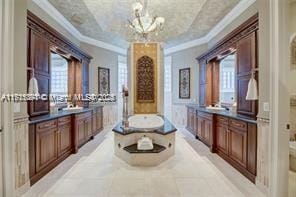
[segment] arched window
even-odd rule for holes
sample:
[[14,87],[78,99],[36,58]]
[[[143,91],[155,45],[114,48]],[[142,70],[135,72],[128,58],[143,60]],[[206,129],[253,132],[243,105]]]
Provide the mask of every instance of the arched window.
[[137,88],[136,86],[137,95],[137,102],[141,103],[145,103],[154,102],[154,65],[153,61],[150,57],[146,56],[143,56],[137,60],[136,79]]

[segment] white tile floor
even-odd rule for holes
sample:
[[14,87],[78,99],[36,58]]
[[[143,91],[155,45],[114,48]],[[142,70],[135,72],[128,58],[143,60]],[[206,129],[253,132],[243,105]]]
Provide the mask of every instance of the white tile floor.
[[206,146],[197,140],[188,132],[183,129],[179,129],[176,136],[176,155],[160,165],[156,167],[132,167],[113,155],[113,134],[111,128],[107,128],[93,140],[80,149],[78,154],[72,155],[53,170],[33,186],[24,196],[28,197],[41,196],[55,197],[59,196],[64,197],[70,196],[93,197],[103,197],[107,196],[114,197],[177,197],[238,197],[244,196],[251,197],[260,197],[264,195],[253,184],[227,163],[215,154],[211,154]]

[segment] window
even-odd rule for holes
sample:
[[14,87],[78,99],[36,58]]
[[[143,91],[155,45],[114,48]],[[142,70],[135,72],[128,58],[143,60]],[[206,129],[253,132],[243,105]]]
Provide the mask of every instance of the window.
[[220,63],[220,103],[226,103],[231,104],[235,102],[235,68],[236,62],[235,64],[236,56],[235,54],[232,54],[223,59]]
[[126,57],[120,56],[118,56],[118,94],[117,98],[118,104],[118,119],[120,120],[122,119],[123,101],[121,93],[122,93],[122,85],[126,85],[124,86],[128,87],[128,75],[127,62]]
[[59,55],[54,53],[51,53],[51,95],[62,96],[64,96],[68,94],[68,62],[66,59]]

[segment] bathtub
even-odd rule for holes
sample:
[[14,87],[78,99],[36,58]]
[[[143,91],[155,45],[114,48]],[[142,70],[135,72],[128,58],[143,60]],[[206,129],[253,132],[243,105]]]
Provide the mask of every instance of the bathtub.
[[295,173],[296,171],[296,141],[291,141],[289,142],[290,162],[290,170],[294,171]]
[[129,123],[129,127],[135,129],[145,129],[143,130],[156,129],[161,127],[164,125],[164,121],[163,118],[157,115],[153,114],[142,114],[140,115],[134,115],[128,118]]

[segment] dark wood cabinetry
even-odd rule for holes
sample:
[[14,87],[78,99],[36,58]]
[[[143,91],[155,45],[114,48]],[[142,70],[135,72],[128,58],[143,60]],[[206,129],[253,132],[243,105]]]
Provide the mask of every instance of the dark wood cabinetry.
[[[37,181],[71,154],[77,152],[79,147],[86,143],[89,140],[96,134],[103,129],[103,106],[98,107],[95,107],[84,112],[71,114],[64,116],[47,119],[41,120],[40,122],[36,116],[29,125],[29,168],[31,185]],[[93,118],[97,120],[94,126]],[[95,116],[93,116],[93,112],[95,112]],[[38,121],[35,124],[34,121]]]
[[58,149],[58,156],[60,156],[66,153],[71,151],[72,145],[72,137],[71,133],[72,129],[71,120],[71,116],[66,116],[68,117],[63,117],[58,119],[58,133],[57,137]]
[[47,121],[36,125],[36,172],[40,172],[43,169],[50,163],[57,159],[57,122],[58,121],[55,120],[51,121]]
[[[28,10],[27,21],[27,28],[28,38],[27,57],[27,67],[30,68],[27,75],[28,83],[33,74],[33,73],[38,82],[39,93],[49,95],[50,93],[50,82],[51,78],[50,73],[50,55],[52,51],[66,57],[69,62],[75,62],[77,66],[74,73],[70,73],[75,75],[75,81],[70,81],[68,89],[69,89],[69,94],[85,94],[89,93],[89,64],[92,57],[87,54],[54,29],[30,12]],[[50,113],[49,112],[49,100],[40,100],[36,101],[28,102],[28,113],[30,117],[33,117]],[[79,105],[86,107],[89,105],[86,102]],[[71,87],[75,84],[75,87]]]
[[208,113],[201,112],[197,112],[197,122],[198,120],[197,127],[197,135],[199,139],[209,146],[212,152],[213,152],[213,139],[214,135],[213,130],[213,115]]
[[259,25],[258,18],[258,14],[256,14],[232,32],[219,42],[211,49],[197,58],[199,65],[199,106],[202,107],[215,104],[219,101],[219,66],[221,59],[233,53],[236,53],[236,85],[237,113],[255,119],[257,114],[257,101],[250,101],[246,100],[248,85],[252,72],[256,68],[258,68],[258,49],[257,34]]
[[249,179],[254,182],[256,177],[257,143],[257,129],[256,124],[249,123],[242,121],[229,118],[222,116],[216,116],[216,152],[241,172]]
[[[211,152],[216,153],[223,158],[253,182],[255,182],[256,173],[257,157],[257,126],[255,122],[250,119],[250,121],[238,119],[232,116],[219,115],[219,113],[213,112],[208,112],[208,110],[203,110],[206,108],[201,108],[188,106],[188,111],[187,118],[188,120],[186,129],[187,128],[190,132],[195,131],[196,137],[210,148]],[[195,119],[195,126],[193,130],[192,129],[191,120],[193,116]]]
[[248,83],[251,77],[253,69],[257,68],[257,48],[256,44],[257,36],[257,32],[252,32],[252,33],[238,41],[237,44],[237,100],[237,112],[241,114],[253,117],[256,117],[257,113],[257,102],[255,101],[250,101],[246,100],[246,98],[248,87]]
[[78,150],[78,146],[79,147],[86,143],[92,136],[92,112],[85,112],[87,113],[76,114],[74,118],[75,120],[75,136],[76,134],[75,150]]
[[46,121],[41,122],[36,124],[31,124],[29,127],[29,155],[30,159],[29,161],[30,169],[29,167],[31,184],[33,184],[68,156],[71,154],[72,148],[71,120],[71,116],[67,116],[62,118]]

